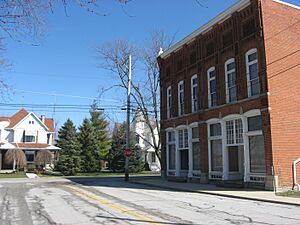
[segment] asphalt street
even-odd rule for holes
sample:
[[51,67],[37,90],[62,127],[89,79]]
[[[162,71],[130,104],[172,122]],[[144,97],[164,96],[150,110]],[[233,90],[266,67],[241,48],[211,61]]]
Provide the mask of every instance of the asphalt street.
[[0,182],[0,225],[29,225],[68,224],[72,225],[81,224],[91,225],[96,224],[155,224],[159,225],[166,224],[179,224],[183,225],[194,224],[300,224],[300,207],[253,201],[228,198],[195,193],[179,192],[149,187],[142,185],[124,182],[123,178],[113,177],[103,177],[99,178],[42,179]]

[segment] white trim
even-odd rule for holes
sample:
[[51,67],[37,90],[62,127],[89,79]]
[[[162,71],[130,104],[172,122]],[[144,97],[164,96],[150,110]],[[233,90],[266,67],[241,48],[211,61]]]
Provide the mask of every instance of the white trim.
[[[228,65],[232,63],[235,63],[235,58],[231,58],[229,59],[224,63],[225,71],[225,78],[226,94],[226,103],[229,103],[237,101],[237,88],[236,91],[236,99],[232,101],[230,101],[229,90],[228,75],[234,73],[235,73],[235,78],[236,76],[236,64],[234,68],[234,69],[228,71],[227,68]],[[236,81],[234,85],[234,86],[230,87],[232,88],[236,87]]]
[[[216,70],[215,67],[210,67],[207,71],[207,76],[208,92],[208,106],[209,108],[214,107],[216,107],[212,105],[212,102],[210,90],[211,89],[210,85],[210,81],[214,80],[216,81]],[[212,72],[215,71],[215,74],[214,78],[210,78],[210,73]],[[217,87],[216,88],[215,94],[217,95]],[[218,82],[216,82],[216,87],[217,85],[217,83]]]
[[244,113],[244,116],[249,117],[251,117],[261,115],[261,111],[258,109],[252,109],[254,110],[250,110]]
[[198,122],[194,122],[188,125],[190,127],[198,127]]
[[300,6],[295,5],[290,3],[279,0],[273,0],[274,2],[288,6],[296,9],[300,10]]
[[[261,115],[260,109],[253,109],[255,110],[250,110],[243,114],[231,114],[226,116],[222,118],[213,118],[206,121],[207,125],[208,155],[209,179],[222,179],[224,180],[232,178],[233,174],[229,172],[228,152],[227,147],[230,146],[236,146],[238,145],[243,146],[244,156],[244,163],[243,170],[241,167],[239,173],[243,172],[243,178],[245,182],[250,182],[252,176],[258,176],[264,178],[266,173],[250,173],[250,166],[249,143],[249,136],[255,135],[263,135],[262,130],[248,132],[248,123],[247,118],[255,116]],[[226,121],[233,120],[242,119],[243,135],[243,144],[239,143],[233,145],[227,144]],[[211,163],[212,159],[211,150],[211,140],[222,140],[222,158],[223,168],[222,172],[218,171],[212,171],[212,167]],[[210,125],[214,124],[219,123],[221,124],[221,132],[222,132],[220,136],[216,136],[210,137]],[[251,181],[254,182],[259,182],[257,181]],[[235,124],[234,127],[235,130]]]
[[[185,99],[184,92],[184,84],[183,80],[182,80],[178,82],[178,116],[180,116],[184,114],[184,97]],[[180,94],[182,94],[182,103],[181,101]],[[182,89],[180,89],[180,87],[182,84]],[[183,107],[181,110],[181,103]]]
[[212,118],[206,121],[207,124],[213,124],[221,122],[220,121],[220,119],[218,118]]
[[170,85],[167,89],[167,117],[168,119],[171,118],[171,114],[172,98],[172,90]]
[[[216,119],[214,118],[207,121],[207,126],[208,150],[208,156],[209,174],[209,178],[211,179],[215,179],[214,176],[221,176],[223,180],[224,176],[223,175],[224,168],[223,167],[223,162],[222,165],[222,171],[212,171],[211,158],[212,160],[211,149],[211,141],[214,140],[221,140],[222,144],[222,161],[223,159],[223,150],[224,146],[223,142],[224,142],[222,126],[221,121],[220,119]],[[217,124],[218,122],[221,126],[221,135],[219,136],[210,136],[210,125],[215,124]]]
[[222,120],[229,121],[229,120],[240,119],[241,117],[241,115],[239,114],[230,114],[222,118]]
[[[246,65],[247,83],[248,97],[251,97],[256,96],[260,94],[260,82],[259,77],[260,79],[259,72],[258,55],[258,53],[257,48],[253,48],[248,51],[247,51],[245,55]],[[250,72],[249,67],[254,64],[257,64],[258,70],[257,72],[258,74],[257,78],[250,80]],[[259,93],[254,95],[251,91],[251,81],[255,80],[258,79],[259,91]],[[256,53],[257,59],[251,62],[248,61],[248,56],[254,53],[255,53]]]
[[171,131],[175,129],[174,127],[168,127],[170,128],[166,128],[165,131],[167,132]]
[[221,22],[225,19],[230,17],[234,12],[239,11],[250,5],[250,0],[241,0],[214,18],[183,39],[182,40],[178,42],[173,46],[162,54],[160,56],[161,58],[165,58],[167,57],[173,52],[180,48],[184,45],[192,40],[201,34],[212,28],[214,25]]
[[[166,165],[167,163],[166,168],[168,176],[170,172],[174,172],[175,171],[177,166],[176,163],[177,165],[176,156],[176,133],[174,128],[167,128],[165,132],[166,132]],[[174,144],[175,146],[175,169],[169,169],[170,162],[169,151],[169,145],[173,144],[172,145]],[[168,138],[169,135],[167,134],[170,132],[174,132],[175,140],[173,141],[169,141]]]
[[[196,123],[193,123],[188,126],[189,142],[189,168],[188,177],[199,177],[201,173],[201,163],[200,161],[200,166],[199,170],[194,170],[194,160],[193,147],[193,143],[197,143],[196,142],[200,143],[200,136],[198,123],[194,122]],[[192,133],[192,129],[197,127],[199,135],[198,138],[194,138],[193,140]],[[200,152],[200,159],[197,160],[200,160],[201,158],[201,151],[199,148]],[[199,147],[200,149],[200,144]],[[194,175],[197,174],[196,176]]]
[[[199,107],[198,108],[199,103],[198,100],[199,98],[198,99],[199,90],[194,100],[194,88],[197,88],[197,90],[199,86],[198,85],[198,80],[199,82],[197,74],[196,74],[192,76],[191,79],[191,99],[192,105],[191,103],[192,109],[192,113],[195,112],[197,112]],[[193,84],[193,80],[197,79],[195,80],[197,80],[197,84]],[[196,102],[196,108],[195,105],[195,100]]]

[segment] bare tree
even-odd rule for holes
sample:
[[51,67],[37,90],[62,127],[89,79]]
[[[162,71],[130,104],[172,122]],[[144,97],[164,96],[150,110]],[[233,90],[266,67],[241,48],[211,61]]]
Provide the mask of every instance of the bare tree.
[[[133,69],[132,90],[131,95],[133,99],[133,109],[142,114],[143,121],[149,130],[151,135],[152,141],[142,136],[139,136],[155,150],[156,155],[161,163],[160,145],[161,147],[160,132],[160,113],[159,108],[160,102],[159,93],[160,95],[159,82],[159,67],[157,61],[158,54],[161,48],[166,49],[170,47],[174,40],[174,36],[171,38],[166,35],[164,31],[154,31],[151,35],[142,48],[138,48],[126,40],[120,40],[104,44],[96,49],[102,60],[102,67],[109,70],[118,77],[118,86],[127,89],[128,75],[128,57],[130,53],[133,57]],[[141,66],[142,70],[137,71],[136,66]],[[135,76],[135,74],[142,74],[139,76]]]
[[26,157],[24,152],[20,149],[10,149],[5,153],[4,160],[6,164],[12,164],[13,166],[13,171],[19,171],[19,169],[26,167],[27,163]]
[[37,154],[35,159],[35,163],[37,166],[41,166],[45,167],[47,163],[48,164],[49,164],[53,162],[53,154],[48,150],[39,150]]

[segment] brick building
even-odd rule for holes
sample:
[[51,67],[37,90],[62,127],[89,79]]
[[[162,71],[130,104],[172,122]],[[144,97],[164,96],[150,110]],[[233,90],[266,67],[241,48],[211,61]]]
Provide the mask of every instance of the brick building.
[[[260,186],[270,190],[275,187],[293,187],[292,163],[300,157],[300,38],[300,7],[277,0],[241,0],[176,44],[157,58],[160,66],[161,91],[162,162],[162,171],[169,177],[191,178],[202,182],[239,180],[248,185]],[[297,170],[300,175],[299,165]]]

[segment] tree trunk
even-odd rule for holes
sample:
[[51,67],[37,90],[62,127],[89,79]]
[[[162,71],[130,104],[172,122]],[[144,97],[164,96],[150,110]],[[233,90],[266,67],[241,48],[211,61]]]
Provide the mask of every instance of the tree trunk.
[[16,159],[14,159],[13,162],[13,171],[15,172],[16,171],[15,166],[16,168]]

